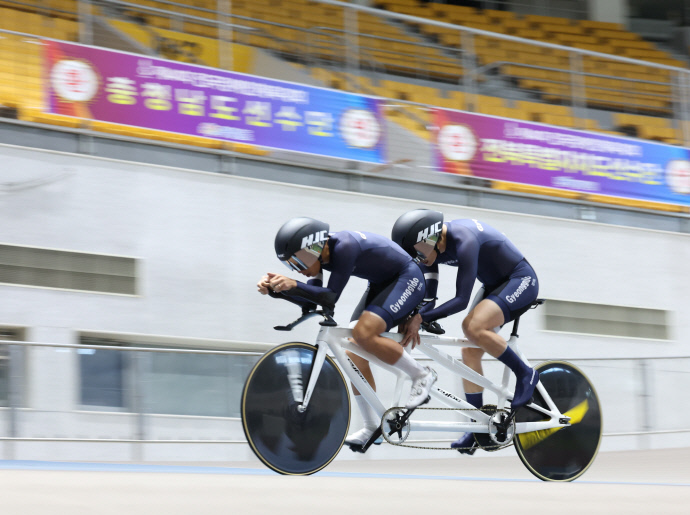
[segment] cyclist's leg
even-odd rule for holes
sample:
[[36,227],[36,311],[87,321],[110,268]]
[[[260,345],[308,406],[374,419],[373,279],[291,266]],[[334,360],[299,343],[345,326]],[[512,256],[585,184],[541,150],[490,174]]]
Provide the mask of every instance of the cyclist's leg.
[[[481,348],[469,347],[462,348],[462,355],[463,363],[476,372],[483,375],[482,358],[485,351]],[[488,292],[484,285],[479,289],[470,306],[468,312],[472,313],[475,307],[488,296],[500,292],[508,284],[508,280],[496,288],[489,288]],[[482,387],[473,383],[469,380],[463,379],[463,387],[466,394],[472,394],[474,401],[479,403],[478,407],[482,405],[481,397],[477,398],[475,394],[480,394],[484,391]],[[502,325],[499,325],[493,328],[494,332],[498,333]],[[474,402],[471,403],[476,406]]]
[[[359,322],[361,327],[360,337],[354,336],[358,343],[362,340],[364,347],[370,346],[370,351],[385,362],[398,368],[411,377],[412,381],[411,394],[405,406],[410,410],[427,401],[432,386],[436,379],[435,371],[418,363],[396,342],[380,335],[381,331],[388,330],[400,324],[423,301],[425,290],[424,277],[420,267],[411,261],[408,266],[392,281],[383,287],[377,296],[371,300]],[[358,323],[355,332],[360,328]]]
[[[352,387],[355,401],[362,417],[363,427],[348,435],[344,443],[348,445],[356,445],[361,446],[365,445],[380,424],[380,418],[364,397],[358,391],[353,384]],[[348,352],[348,356],[362,373],[375,391],[374,378],[367,360]],[[378,445],[382,443],[383,438],[379,437],[374,443]]]
[[[365,310],[360,316],[353,330],[353,339],[361,347],[388,364],[395,365],[405,354],[402,348],[397,342],[379,335],[386,331],[386,323],[380,316]],[[362,415],[364,427],[348,436],[344,442],[351,446],[363,446],[369,441],[380,422],[371,407],[353,386],[356,401]],[[368,361],[351,353],[347,353],[360,370],[368,382],[374,387],[372,372]],[[375,443],[380,443],[378,439]]]
[[[477,447],[477,443],[474,436],[474,433],[469,432],[464,434],[458,439],[451,443],[451,448],[457,449],[460,453],[473,455]],[[466,400],[473,406],[478,409],[483,406],[483,395],[482,391],[476,392],[469,392],[465,391]],[[476,385],[468,382],[468,384],[480,389],[482,388]],[[473,418],[472,421],[476,421]]]
[[[465,336],[473,343],[479,347],[479,351],[485,351],[497,359],[505,350],[507,345],[505,340],[493,330],[494,327],[502,325],[505,319],[504,314],[500,306],[492,300],[485,299],[472,309],[464,320],[462,325]],[[471,353],[465,353],[470,357]]]
[[[484,353],[484,349],[472,347],[462,347],[462,362],[475,372],[483,375],[483,369],[481,360]],[[471,405],[478,409],[482,407],[483,403],[483,387],[463,378],[463,387],[466,399]],[[463,435],[457,440],[451,443],[451,448],[457,449],[460,453],[472,455],[478,447],[473,433],[469,432]],[[485,288],[483,286],[475,296],[469,310],[471,314],[481,301],[482,302],[486,294]]]
[[376,313],[369,311],[364,311],[353,329],[353,337],[357,344],[365,350],[390,365],[394,365],[401,357],[403,353],[403,348],[395,341],[380,335],[387,330],[386,321]]
[[[462,362],[475,372],[483,375],[483,369],[481,359],[484,353],[483,349],[472,347],[462,347]],[[463,378],[463,387],[466,399],[471,405],[478,409],[483,405],[483,387]],[[469,432],[464,434],[458,439],[451,443],[451,448],[457,449],[460,453],[472,455],[478,446],[474,437],[474,433]],[[482,286],[475,296],[469,310],[471,312],[477,304],[483,300],[486,292],[484,287]]]
[[[353,336],[359,345],[386,363],[392,365],[406,373],[413,380],[410,396],[406,404],[407,409],[415,408],[426,401],[433,384],[436,380],[436,373],[428,367],[423,367],[403,349],[399,343],[380,334],[395,323],[388,323],[377,313],[370,311],[365,311],[360,318],[358,323],[353,330]],[[377,306],[369,306],[373,309]]]
[[[352,329],[356,326],[365,308],[371,299],[379,292],[375,285],[372,289],[372,284],[368,284],[366,289],[354,311],[351,317],[350,326]],[[348,356],[362,373],[367,381],[374,391],[376,391],[375,381],[368,361],[367,360],[348,351],[347,352]],[[355,396],[359,396],[360,394],[358,390],[352,384],[352,388]],[[350,341],[355,341],[354,338]]]
[[[376,392],[376,385],[374,376],[370,366],[369,361],[349,351],[345,352],[355,365],[360,371],[371,387]],[[360,396],[360,393],[354,385],[352,385],[353,392],[355,396]]]
[[[361,414],[364,426],[358,430],[353,432],[346,438],[345,443],[350,446],[355,445],[363,446],[368,440],[378,426],[380,421],[373,409],[352,383],[352,388],[355,401]],[[368,360],[357,355],[347,350],[347,354],[350,359],[360,371],[373,390],[376,391],[375,379]],[[350,327],[354,328],[371,298],[376,295],[377,291],[376,287],[372,289],[372,285],[369,284],[353,313],[351,318]],[[382,438],[378,438],[375,443],[378,444],[382,443]],[[355,342],[354,337],[350,340]]]
[[[483,375],[482,358],[484,352],[481,348],[467,347],[463,347],[461,352],[462,354],[462,362],[474,371],[482,375]],[[481,394],[484,388],[466,379],[463,379],[463,387],[466,394]]]
[[[481,359],[484,353],[483,349],[471,347],[462,347],[462,362],[475,372],[483,375],[483,371]],[[477,399],[477,395],[481,395],[483,391],[482,387],[468,380],[463,378],[463,387],[465,394],[473,394],[473,400]],[[476,306],[484,299],[487,293],[483,285],[475,296],[470,306],[469,310],[470,314]],[[482,405],[480,399],[479,404],[478,408]],[[468,397],[468,402],[471,402]]]
[[[411,395],[406,407],[416,407],[427,399],[431,386],[436,380],[435,372],[420,365],[396,342],[380,335],[399,323],[423,301],[424,293],[424,277],[419,267],[410,261],[409,266],[390,282],[369,284],[352,317],[352,321],[356,321],[353,331],[353,339],[360,346],[386,363],[397,367],[409,375],[413,381],[412,392],[417,392],[415,398]],[[353,387],[358,405],[365,423],[365,428],[347,437],[346,444],[362,444],[367,441],[373,432],[371,420],[373,411],[366,401],[362,399],[357,390]],[[347,353],[371,385],[375,387],[374,378],[367,360]]]
[[463,329],[467,338],[492,356],[500,360],[513,371],[516,377],[516,387],[511,406],[515,408],[521,407],[529,401],[538,381],[538,372],[526,365],[512,349],[508,347],[506,341],[499,335],[493,331],[497,321],[504,321],[504,315],[498,304],[492,299],[485,299],[470,313],[463,323]]
[[507,344],[503,338],[495,332],[494,328],[500,326],[525,312],[536,298],[538,293],[538,281],[533,269],[527,262],[523,261],[516,267],[507,283],[499,291],[495,290],[471,311],[463,322],[463,329],[468,339],[487,352],[507,365],[515,374],[517,379],[516,388],[512,403],[512,408],[517,408],[525,404],[529,401],[538,381],[538,372],[527,366]]
[[424,276],[420,268],[415,263],[410,262],[408,267],[390,281],[385,283],[370,283],[366,300],[366,304],[363,308],[357,307],[362,311],[353,330],[353,337],[358,345],[388,364],[396,366],[399,361],[404,358],[403,348],[393,340],[380,335],[396,326],[423,301],[425,290]]

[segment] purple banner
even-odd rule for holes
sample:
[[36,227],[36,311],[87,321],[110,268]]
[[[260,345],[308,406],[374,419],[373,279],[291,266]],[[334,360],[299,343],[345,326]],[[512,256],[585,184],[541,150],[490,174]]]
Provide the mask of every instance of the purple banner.
[[545,125],[455,111],[437,109],[434,114],[436,133],[436,160],[438,169],[451,173],[470,175],[489,179],[562,189],[589,194],[597,194],[649,201],[686,205],[690,205],[690,152],[685,148],[629,138],[619,138],[601,134],[565,129]]
[[281,149],[375,163],[385,163],[385,134],[380,105],[377,99],[338,91],[273,80],[215,69],[72,44],[51,41],[46,45],[45,72],[46,95],[49,112],[147,128]]

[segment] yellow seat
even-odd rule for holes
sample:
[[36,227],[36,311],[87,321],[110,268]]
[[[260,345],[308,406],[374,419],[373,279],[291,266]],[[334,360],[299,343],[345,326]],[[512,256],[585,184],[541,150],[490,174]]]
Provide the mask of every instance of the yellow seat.
[[574,117],[565,115],[560,115],[547,113],[541,114],[541,119],[542,123],[559,126],[570,127],[574,127],[576,126]]

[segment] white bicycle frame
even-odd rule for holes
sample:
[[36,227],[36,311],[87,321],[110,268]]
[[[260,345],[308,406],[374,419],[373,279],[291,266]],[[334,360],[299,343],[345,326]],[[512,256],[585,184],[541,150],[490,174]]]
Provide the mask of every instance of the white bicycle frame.
[[[349,340],[353,336],[350,328],[322,326],[316,339],[317,350],[311,375],[306,391],[302,391],[302,381],[292,382],[295,401],[301,403],[300,411],[306,411],[328,350],[330,350],[343,371],[380,418],[384,416],[387,409],[401,405],[402,387],[408,376],[399,369],[385,363]],[[454,374],[470,381],[498,395],[497,409],[503,409],[513,393],[507,389],[511,372],[508,366],[504,368],[501,384],[497,385],[482,375],[477,373],[460,361],[437,349],[437,346],[468,347],[477,347],[467,340],[420,333],[421,342],[416,348],[437,363]],[[490,416],[478,410],[468,402],[435,385],[431,392],[431,397],[447,407],[462,410],[472,410],[457,412],[468,421],[436,421],[410,420],[410,431],[463,432],[488,433]],[[349,351],[396,375],[395,398],[396,404],[386,408],[354,363],[348,357],[345,351]],[[540,381],[537,388],[547,405],[547,409],[532,403],[529,407],[548,416],[548,420],[533,422],[516,422],[515,434],[566,427],[570,424],[569,418],[560,412]],[[507,343],[529,366],[529,364],[517,345],[517,336],[511,336]],[[403,336],[397,333],[384,333],[381,335],[399,342]]]

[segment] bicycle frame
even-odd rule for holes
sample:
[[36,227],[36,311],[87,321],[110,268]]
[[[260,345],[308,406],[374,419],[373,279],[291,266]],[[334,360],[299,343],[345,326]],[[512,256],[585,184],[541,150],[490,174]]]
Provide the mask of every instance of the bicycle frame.
[[[316,338],[316,346],[317,350],[310,378],[305,392],[293,390],[293,395],[298,402],[302,399],[300,411],[306,411],[328,350],[330,350],[341,369],[360,393],[367,401],[379,417],[383,417],[387,409],[356,366],[347,355],[347,350],[396,375],[395,402],[391,407],[401,406],[402,388],[408,376],[397,368],[383,362],[351,341],[352,330],[344,327],[322,326]],[[421,342],[416,348],[435,362],[452,373],[483,387],[498,396],[497,409],[503,409],[513,393],[507,389],[511,372],[508,366],[504,368],[500,386],[494,383],[482,375],[475,372],[463,363],[446,353],[439,350],[436,346],[469,347],[477,347],[467,340],[426,334],[420,334]],[[457,411],[468,421],[434,421],[410,420],[410,431],[463,432],[488,433],[490,416],[478,410],[466,401],[435,385],[431,392],[431,396],[447,407],[465,411]],[[516,422],[515,434],[565,427],[570,425],[570,419],[559,411],[540,381],[536,387],[548,406],[547,410],[533,403],[526,405],[550,418],[548,420],[533,422]],[[517,335],[513,334],[507,342],[520,357],[529,364],[517,345]],[[402,340],[402,335],[397,333],[383,333],[382,335],[398,342]],[[294,384],[299,384],[301,391],[301,381]]]

